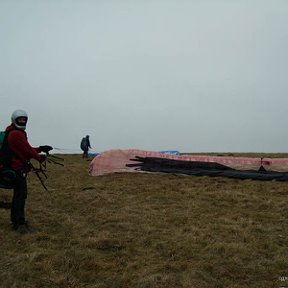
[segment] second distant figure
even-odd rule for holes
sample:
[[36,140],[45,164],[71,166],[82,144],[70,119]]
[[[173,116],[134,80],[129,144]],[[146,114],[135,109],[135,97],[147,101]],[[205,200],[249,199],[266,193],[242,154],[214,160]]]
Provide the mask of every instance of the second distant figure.
[[83,152],[83,158],[87,158],[88,156],[88,152],[90,147],[91,148],[89,137],[89,135],[86,135],[86,137],[83,137],[81,141],[80,147]]

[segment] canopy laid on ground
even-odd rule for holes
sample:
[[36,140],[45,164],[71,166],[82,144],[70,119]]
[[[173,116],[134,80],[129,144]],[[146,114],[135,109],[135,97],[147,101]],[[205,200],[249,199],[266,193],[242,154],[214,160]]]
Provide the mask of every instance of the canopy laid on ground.
[[92,176],[96,176],[118,172],[132,172],[143,171],[156,172],[177,173],[193,175],[223,176],[243,179],[284,180],[288,180],[288,158],[261,158],[245,157],[223,156],[193,155],[188,154],[184,155],[164,154],[160,152],[149,151],[134,149],[123,150],[118,149],[116,150],[108,150],[96,156],[90,163],[88,173]]

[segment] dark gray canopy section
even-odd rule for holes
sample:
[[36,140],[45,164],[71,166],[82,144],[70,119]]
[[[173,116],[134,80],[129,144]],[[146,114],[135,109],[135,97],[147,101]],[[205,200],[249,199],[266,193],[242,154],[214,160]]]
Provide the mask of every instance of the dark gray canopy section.
[[138,163],[132,164],[127,164],[126,167],[133,167],[138,168],[138,170],[150,172],[157,172],[170,173],[192,175],[199,176],[203,176],[220,177],[218,176],[240,179],[267,180],[288,181],[288,172],[266,171],[262,165],[259,170],[242,170],[234,169],[230,167],[217,163],[211,162],[187,161],[179,160],[174,160],[162,158],[150,157],[140,157],[136,156],[135,159],[129,159]]

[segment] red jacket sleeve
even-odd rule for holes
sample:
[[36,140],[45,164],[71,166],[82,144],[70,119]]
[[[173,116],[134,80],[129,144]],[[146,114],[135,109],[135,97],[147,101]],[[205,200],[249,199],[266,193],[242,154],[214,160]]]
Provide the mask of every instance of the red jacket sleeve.
[[28,142],[25,132],[20,130],[14,130],[9,133],[7,141],[10,148],[15,154],[18,159],[24,162],[28,161],[32,158],[36,159],[36,160],[40,161],[40,156],[37,152],[37,148],[33,148]]

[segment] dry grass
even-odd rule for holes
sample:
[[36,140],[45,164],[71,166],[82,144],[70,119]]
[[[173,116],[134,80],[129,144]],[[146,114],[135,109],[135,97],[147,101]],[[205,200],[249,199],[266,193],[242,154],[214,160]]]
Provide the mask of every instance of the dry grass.
[[[125,173],[94,177],[88,176],[86,171],[89,163],[78,155],[65,155],[65,168],[57,165],[48,165],[48,179],[46,183],[51,192],[45,193],[34,174],[29,176],[29,193],[26,209],[27,218],[36,231],[32,234],[20,235],[9,229],[9,210],[0,209],[0,239],[1,243],[0,270],[0,287],[19,288],[51,287],[100,288],[134,287],[139,288],[174,287],[260,288],[288,286],[287,252],[288,234],[287,205],[288,183],[187,176],[164,174]],[[10,201],[12,191],[0,190],[0,201]]]

